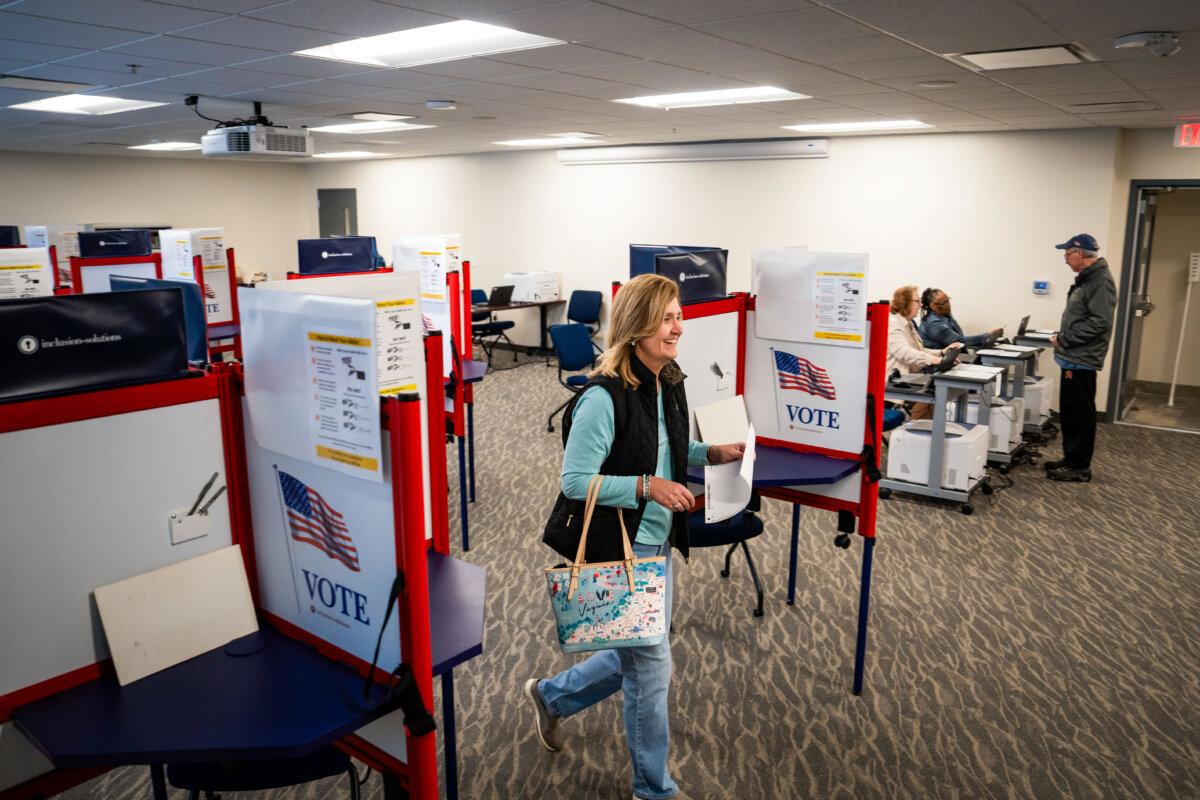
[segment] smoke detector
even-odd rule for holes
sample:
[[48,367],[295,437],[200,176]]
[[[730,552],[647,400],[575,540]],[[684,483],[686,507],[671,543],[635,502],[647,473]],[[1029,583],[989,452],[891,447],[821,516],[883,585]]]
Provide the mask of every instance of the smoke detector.
[[1164,57],[1169,57],[1180,51],[1179,37],[1177,32],[1156,31],[1158,32],[1141,32],[1124,35],[1114,39],[1113,46],[1117,49],[1126,49],[1148,47],[1155,56]]

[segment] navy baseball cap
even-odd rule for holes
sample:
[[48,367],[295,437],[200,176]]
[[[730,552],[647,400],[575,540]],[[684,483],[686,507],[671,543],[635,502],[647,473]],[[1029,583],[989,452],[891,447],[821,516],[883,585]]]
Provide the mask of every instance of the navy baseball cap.
[[1056,249],[1066,250],[1075,248],[1095,252],[1099,250],[1099,246],[1097,241],[1091,234],[1083,233],[1075,236],[1064,243],[1056,245]]

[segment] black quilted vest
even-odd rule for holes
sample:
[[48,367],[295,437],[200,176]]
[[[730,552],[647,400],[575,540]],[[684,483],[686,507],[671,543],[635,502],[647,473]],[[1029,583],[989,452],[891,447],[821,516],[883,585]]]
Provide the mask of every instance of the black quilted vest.
[[[603,475],[625,476],[654,475],[657,464],[658,442],[657,394],[655,375],[634,356],[631,366],[640,383],[637,389],[628,388],[619,378],[598,376],[587,385],[603,387],[612,397],[614,408],[614,444],[600,470]],[[675,363],[670,362],[659,375],[674,480],[685,484],[690,421],[683,384],[685,376]],[[568,499],[561,491],[544,530],[543,542],[570,561],[574,559],[582,531],[584,501]],[[624,557],[616,508],[597,506],[590,526],[585,556],[587,562],[617,561]],[[668,541],[686,558],[688,554],[688,511],[673,513]],[[646,502],[640,500],[636,509],[621,509],[631,542],[636,536]],[[569,437],[578,394],[567,406],[563,415],[562,434],[564,446]]]

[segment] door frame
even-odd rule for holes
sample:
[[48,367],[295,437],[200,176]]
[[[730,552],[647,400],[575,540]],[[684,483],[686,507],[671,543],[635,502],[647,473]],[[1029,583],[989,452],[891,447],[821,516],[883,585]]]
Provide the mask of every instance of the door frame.
[[1173,187],[1200,188],[1200,179],[1138,179],[1130,181],[1121,274],[1118,290],[1116,325],[1114,330],[1112,366],[1108,388],[1105,422],[1118,422],[1120,392],[1124,379],[1125,351],[1128,341],[1131,312],[1129,299],[1136,257],[1135,240],[1140,220],[1138,197],[1142,190]]

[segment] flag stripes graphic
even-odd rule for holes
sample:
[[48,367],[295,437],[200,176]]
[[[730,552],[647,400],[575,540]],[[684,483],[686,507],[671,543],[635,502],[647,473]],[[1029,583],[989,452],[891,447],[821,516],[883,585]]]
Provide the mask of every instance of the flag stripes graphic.
[[289,474],[280,470],[279,477],[292,538],[300,542],[311,544],[356,573],[360,570],[358,554],[342,515],[326,502],[318,492]]
[[805,358],[777,350],[774,353],[780,388],[801,391],[830,400],[836,400],[836,390],[826,371]]

